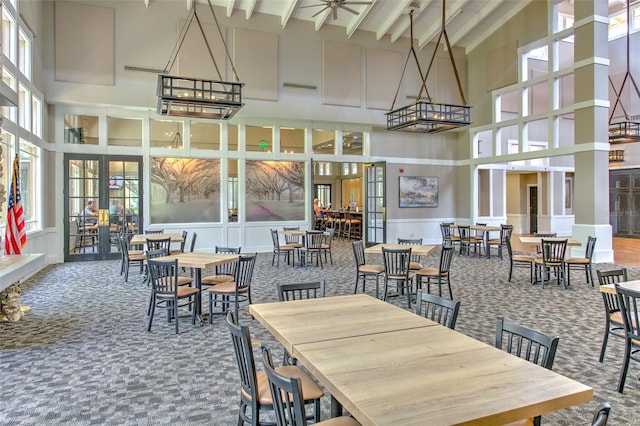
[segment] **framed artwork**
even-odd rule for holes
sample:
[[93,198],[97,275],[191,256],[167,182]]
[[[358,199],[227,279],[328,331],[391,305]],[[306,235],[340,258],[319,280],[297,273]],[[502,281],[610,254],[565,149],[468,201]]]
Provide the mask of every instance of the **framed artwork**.
[[400,176],[399,185],[399,208],[428,207],[438,207],[438,177],[420,177]]

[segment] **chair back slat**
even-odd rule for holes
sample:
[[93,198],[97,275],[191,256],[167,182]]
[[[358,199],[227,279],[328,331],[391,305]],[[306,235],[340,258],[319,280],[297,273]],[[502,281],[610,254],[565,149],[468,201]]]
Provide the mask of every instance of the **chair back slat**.
[[304,299],[321,298],[325,296],[325,281],[321,279],[321,281],[305,283],[288,283],[284,284],[280,283],[277,286],[279,301],[299,300]]
[[559,240],[541,239],[543,262],[546,263],[559,263],[564,262],[567,244],[568,240],[566,239]]
[[453,245],[446,245],[442,247],[439,265],[439,270],[440,274],[447,273],[449,272],[452,259],[453,255]]
[[[397,238],[397,243],[401,245],[422,245],[422,239],[407,239]],[[412,255],[411,261],[418,262],[420,262],[420,255]]]
[[[237,265],[237,262],[233,262],[220,265],[216,266],[216,275],[226,275],[235,276],[235,269]],[[239,247],[225,247],[215,246],[215,253],[226,254],[240,254],[241,248]]]
[[227,325],[230,331],[240,377],[242,394],[249,396],[248,400],[252,403],[257,403],[256,399],[257,381],[254,357],[249,327],[240,325],[235,314],[231,311],[227,313],[226,319]]
[[321,250],[324,237],[324,231],[306,231],[306,248],[309,250]]
[[[285,234],[285,243],[288,244],[299,244],[300,242],[300,236],[296,235],[289,235]],[[297,226],[299,227],[283,227],[284,232],[285,231],[299,231],[301,227]]]
[[412,248],[402,249],[388,249],[383,246],[382,250],[384,265],[384,271],[386,276],[391,279],[408,280],[410,270],[411,254]]
[[364,265],[366,263],[365,260],[364,243],[362,240],[352,241],[352,246],[355,260],[357,267]]
[[150,259],[147,262],[151,281],[156,297],[173,297],[177,299],[178,287],[178,260],[168,261],[162,261]]
[[456,323],[459,310],[460,302],[447,299],[428,293],[418,290],[416,300],[416,314],[423,316],[449,328],[454,329]]
[[148,238],[146,239],[147,243],[147,249],[150,250],[157,250],[166,248],[169,252],[170,249],[171,239],[172,238],[168,237],[167,238],[157,239],[150,239]]
[[[628,274],[626,268],[605,271],[597,270],[596,271],[598,277],[599,285],[616,284],[621,282],[628,281]],[[616,294],[601,292],[605,306],[607,319],[611,313],[619,312],[620,310]]]
[[551,337],[530,328],[505,320],[502,316],[498,316],[496,334],[496,348],[500,349],[548,369],[552,368],[559,339],[559,337]]
[[236,264],[235,269],[235,273],[236,293],[241,292],[250,287],[251,281],[257,256],[254,252],[254,254],[250,254],[240,255]]
[[640,292],[623,287],[616,283],[615,286],[621,312],[626,331],[627,338],[631,339],[635,341],[640,341],[640,312],[639,308]]
[[276,422],[277,426],[306,426],[307,424],[304,400],[301,381],[296,377],[286,377],[281,375],[276,372],[269,350],[264,346],[262,346],[262,353],[264,368],[269,382],[269,386],[272,398]]

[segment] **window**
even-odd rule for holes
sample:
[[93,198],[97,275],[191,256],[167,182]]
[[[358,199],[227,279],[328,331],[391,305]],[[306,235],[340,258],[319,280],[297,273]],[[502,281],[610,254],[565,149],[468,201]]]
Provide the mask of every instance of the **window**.
[[[14,75],[8,71],[5,67],[2,67],[2,80],[4,84],[5,84],[15,92],[17,85],[17,81]],[[15,123],[17,120],[17,109],[14,107],[3,106],[1,109],[3,115],[5,119],[9,120]]]
[[216,123],[209,123],[192,121],[190,124],[190,145],[192,149],[201,149],[220,150],[220,125]]
[[19,102],[18,109],[18,113],[19,125],[26,130],[30,130],[31,126],[31,106],[30,91],[26,87],[19,83],[18,94],[18,98]]
[[305,153],[305,137],[304,130],[300,129],[285,127],[280,127],[280,148],[282,153]]
[[149,123],[149,130],[150,148],[170,148],[179,149],[183,148],[183,140],[182,136],[183,132],[183,122],[179,121],[165,120],[155,120],[151,119]]
[[[1,164],[5,172],[1,182],[4,186],[7,193],[5,196],[8,197],[9,187],[12,177],[12,163],[15,155],[14,144],[15,139],[14,135],[3,130],[2,129],[0,144],[1,149],[2,147],[2,156],[0,156]],[[4,239],[4,231],[6,228],[6,210],[0,214],[0,229],[2,232],[2,239]],[[7,203],[3,204],[3,209],[7,208]]]
[[329,162],[315,162],[314,164],[316,168],[316,175],[319,176],[332,176],[333,174],[333,166],[332,168],[333,163]]
[[34,96],[32,99],[32,133],[37,136],[41,138],[42,136],[42,101]]
[[40,198],[37,192],[40,180],[40,148],[28,142],[21,139],[19,151],[20,165],[20,185],[22,201],[24,212],[25,224],[27,232],[40,229],[39,213],[40,205],[37,201]]
[[324,207],[328,207],[331,203],[331,184],[316,184],[315,187],[315,196],[319,201],[319,206]]
[[64,119],[64,136],[64,143],[69,144],[79,144],[98,145],[99,141],[99,116],[93,116],[69,114],[65,114]]
[[31,43],[30,41],[21,29],[18,34],[18,68],[27,79],[31,80]]
[[138,119],[119,118],[113,117],[107,117],[108,133],[108,145],[115,146],[142,146],[142,120]]
[[312,134],[312,149],[314,154],[335,154],[335,131],[325,130],[319,130],[313,129]]
[[16,23],[13,17],[9,15],[7,11],[3,9],[2,12],[2,52],[14,65],[16,61],[15,55],[16,57],[16,42],[15,37]]
[[246,151],[269,152],[273,152],[272,127],[268,126],[252,126],[246,125]]

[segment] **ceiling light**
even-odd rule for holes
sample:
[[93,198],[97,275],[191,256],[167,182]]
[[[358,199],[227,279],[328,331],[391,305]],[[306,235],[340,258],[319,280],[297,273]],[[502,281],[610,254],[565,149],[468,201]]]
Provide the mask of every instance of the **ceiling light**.
[[[626,72],[624,76],[619,90],[616,90],[610,76],[609,79],[610,83],[616,94],[616,100],[610,114],[609,121],[609,143],[614,144],[636,142],[640,142],[640,122],[633,121],[624,105],[622,103],[620,97],[628,80],[637,95],[640,99],[640,92],[636,83],[633,77],[630,73],[630,45],[629,26],[630,14],[629,1],[627,0],[626,3]],[[621,108],[624,114],[624,120],[614,122],[614,115],[618,106]],[[628,109],[632,107],[629,99]]]
[[[158,99],[157,112],[161,115],[204,118],[226,120],[234,116],[244,104],[242,102],[242,88],[244,84],[240,82],[224,39],[210,0],[207,0],[235,77],[236,81],[224,81],[222,77],[196,11],[196,2],[194,2],[188,16],[169,61],[162,74],[158,75],[158,84],[157,91]],[[169,75],[194,17],[196,19],[209,54],[212,60],[219,80],[202,79]]]
[[[466,100],[463,92],[452,51],[446,31],[445,18],[445,0],[443,0],[442,11],[442,27],[433,52],[426,74],[423,74],[413,45],[413,10],[410,11],[410,32],[411,46],[397,91],[391,109],[387,114],[387,130],[426,133],[436,133],[470,125],[470,106],[466,106]],[[426,86],[427,79],[432,67],[438,47],[443,36],[446,44],[447,49],[458,87],[462,103],[461,105],[439,103],[433,102]],[[400,108],[394,109],[395,104],[402,82],[408,61],[411,56],[414,58],[422,81],[421,89],[414,103]],[[423,90],[426,96],[426,100],[422,99]]]

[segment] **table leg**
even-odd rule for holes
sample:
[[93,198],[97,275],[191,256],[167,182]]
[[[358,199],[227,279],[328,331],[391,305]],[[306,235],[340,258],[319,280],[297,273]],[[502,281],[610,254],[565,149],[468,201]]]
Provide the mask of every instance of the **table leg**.
[[196,311],[196,318],[201,327],[203,325],[202,310],[202,306],[201,283],[201,268],[195,268],[195,284],[198,291],[196,294],[196,303],[194,308]]
[[339,417],[342,416],[343,412],[343,408],[340,402],[336,400],[334,396],[332,394],[331,396],[331,410],[330,412],[331,418]]

